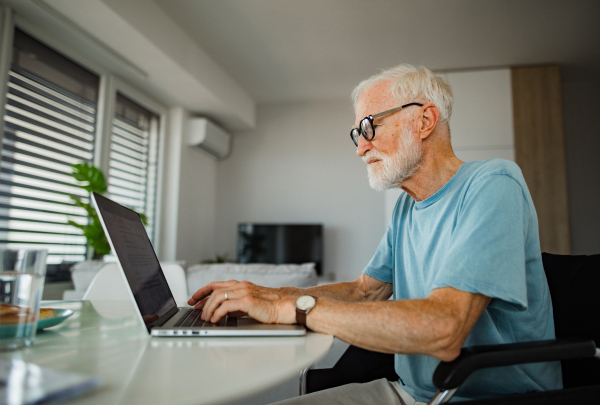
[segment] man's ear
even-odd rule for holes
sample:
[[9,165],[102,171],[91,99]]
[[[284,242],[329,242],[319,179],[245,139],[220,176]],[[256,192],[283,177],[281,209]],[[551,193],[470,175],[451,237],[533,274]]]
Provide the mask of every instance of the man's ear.
[[436,127],[440,117],[440,112],[436,105],[431,103],[427,103],[422,107],[418,117],[418,132],[421,139],[425,139],[433,132]]

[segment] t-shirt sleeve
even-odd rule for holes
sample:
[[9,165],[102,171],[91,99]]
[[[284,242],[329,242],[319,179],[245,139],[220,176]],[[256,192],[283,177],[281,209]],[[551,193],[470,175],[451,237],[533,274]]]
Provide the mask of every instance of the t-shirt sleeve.
[[388,226],[387,230],[380,243],[373,257],[363,271],[363,273],[380,281],[388,283],[393,283],[393,265],[394,261],[393,254],[393,238],[394,232],[392,231],[394,222],[393,219]]
[[526,263],[525,243],[529,220],[529,207],[521,186],[515,179],[505,174],[492,174],[480,180],[469,188],[461,205],[451,237],[450,246],[444,267],[437,275],[433,283],[433,288],[450,287],[465,291],[482,294],[495,299],[489,306],[500,306],[515,310],[527,310]]

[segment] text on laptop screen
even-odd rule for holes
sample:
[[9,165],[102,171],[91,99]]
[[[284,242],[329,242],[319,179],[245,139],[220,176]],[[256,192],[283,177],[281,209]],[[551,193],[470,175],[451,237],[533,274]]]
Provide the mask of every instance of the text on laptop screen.
[[142,316],[142,317],[161,314],[166,310],[176,307],[175,302],[142,222],[138,214],[103,197],[97,196],[96,201],[109,234],[116,254],[122,267]]

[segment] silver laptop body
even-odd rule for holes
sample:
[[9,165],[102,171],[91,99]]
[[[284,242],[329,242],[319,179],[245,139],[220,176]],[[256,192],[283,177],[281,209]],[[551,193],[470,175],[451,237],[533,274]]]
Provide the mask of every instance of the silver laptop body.
[[138,214],[96,193],[92,193],[92,200],[109,243],[118,260],[119,267],[128,287],[129,292],[134,302],[140,320],[152,336],[283,336],[300,336],[306,334],[306,329],[300,325],[283,325],[263,324],[251,318],[224,318],[217,325],[200,321],[198,311],[192,312],[193,308],[178,308],[142,222]]

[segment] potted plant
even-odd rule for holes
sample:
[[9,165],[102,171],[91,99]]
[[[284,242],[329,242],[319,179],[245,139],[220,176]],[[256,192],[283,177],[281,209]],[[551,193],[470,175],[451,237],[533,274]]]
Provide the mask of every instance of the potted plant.
[[200,263],[203,264],[217,264],[232,263],[235,261],[228,260],[228,253],[226,252],[222,254],[217,253],[213,259],[202,260]]
[[[79,186],[88,192],[89,198],[89,202],[85,202],[79,197],[75,196],[71,196],[71,198],[77,206],[82,207],[87,212],[88,218],[88,223],[83,225],[71,220],[68,221],[69,224],[81,230],[86,238],[88,247],[88,259],[97,260],[101,260],[105,254],[110,253],[111,249],[95,209],[91,203],[91,193],[95,192],[102,195],[107,192],[107,184],[103,172],[98,168],[87,163],[72,164],[72,174],[79,184]],[[139,214],[144,224],[147,224],[147,217],[142,213]]]

